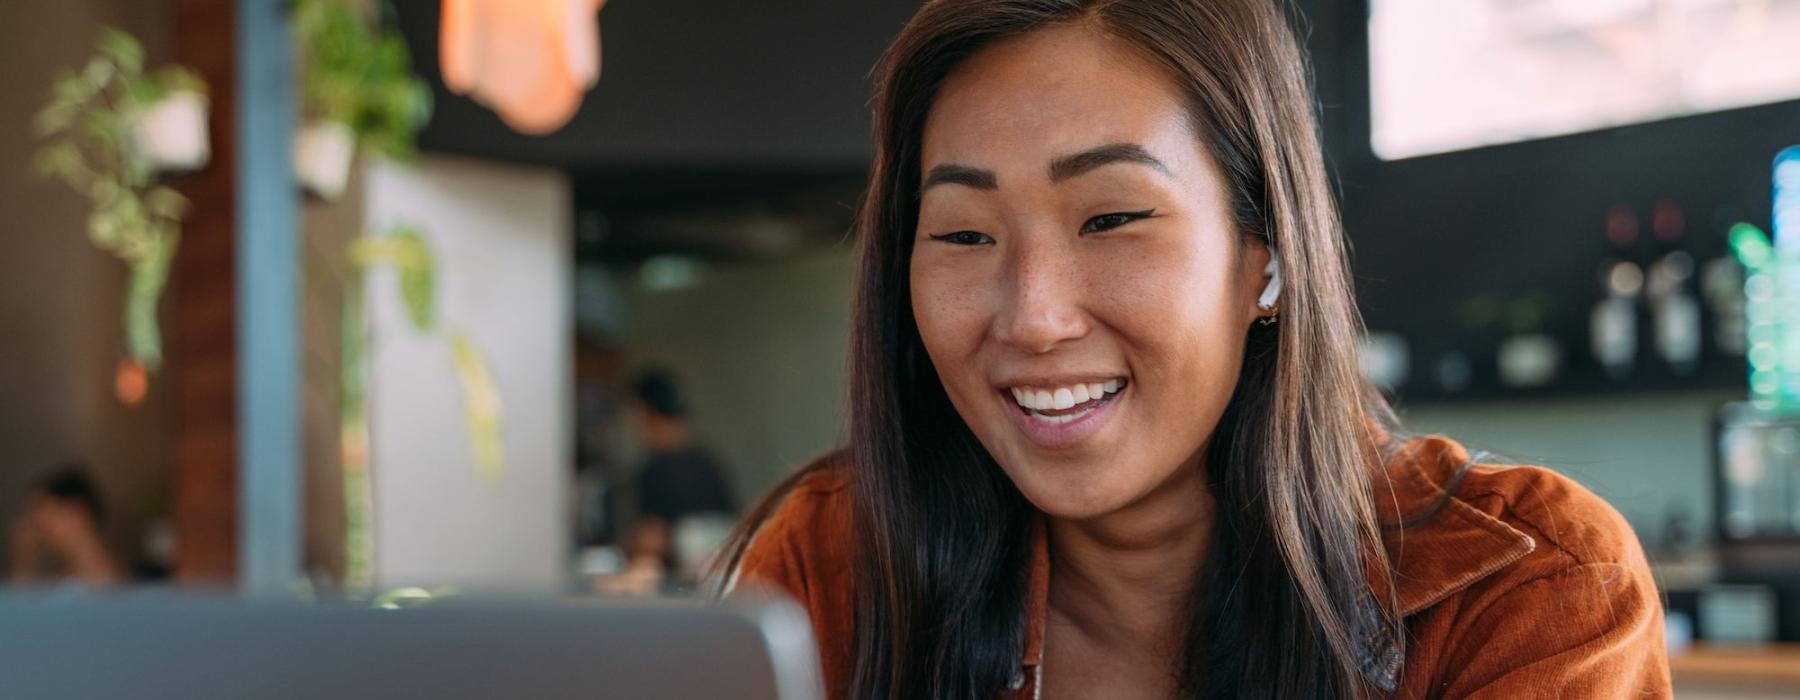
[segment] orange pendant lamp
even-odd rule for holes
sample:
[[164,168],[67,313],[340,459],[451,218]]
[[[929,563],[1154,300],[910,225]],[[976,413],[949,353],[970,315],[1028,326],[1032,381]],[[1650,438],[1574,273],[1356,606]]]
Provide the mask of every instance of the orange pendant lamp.
[[445,85],[454,93],[466,95],[496,112],[510,127],[524,134],[541,135],[557,131],[574,116],[586,92],[597,83],[601,72],[601,43],[598,14],[606,0],[443,0],[440,31],[440,64]]

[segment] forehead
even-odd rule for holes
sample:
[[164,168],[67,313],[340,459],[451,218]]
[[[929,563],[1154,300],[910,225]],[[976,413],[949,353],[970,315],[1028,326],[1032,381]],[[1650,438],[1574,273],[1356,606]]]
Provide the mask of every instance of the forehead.
[[926,122],[922,147],[923,169],[949,162],[1005,171],[1017,168],[1043,169],[1045,163],[1058,156],[1110,143],[1137,143],[1165,162],[1201,158],[1181,92],[1160,67],[1143,58],[1127,45],[1086,24],[1068,24],[1045,28],[991,45],[973,55],[950,74],[936,96]]

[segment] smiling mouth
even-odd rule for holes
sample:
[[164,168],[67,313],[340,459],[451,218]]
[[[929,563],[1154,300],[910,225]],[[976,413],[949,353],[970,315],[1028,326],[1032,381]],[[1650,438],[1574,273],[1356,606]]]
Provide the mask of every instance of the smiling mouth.
[[1015,402],[1030,419],[1051,425],[1059,425],[1071,422],[1112,401],[1130,385],[1127,379],[1115,378],[1110,380],[1056,387],[1011,387],[1010,392]]

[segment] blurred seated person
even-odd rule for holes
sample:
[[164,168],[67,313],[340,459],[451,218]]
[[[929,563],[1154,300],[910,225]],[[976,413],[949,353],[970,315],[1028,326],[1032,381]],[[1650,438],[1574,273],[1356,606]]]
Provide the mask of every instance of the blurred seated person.
[[123,572],[100,533],[104,510],[98,492],[90,478],[77,466],[64,464],[36,479],[23,509],[11,525],[9,583],[20,586],[72,583],[92,587],[115,586],[124,580]]
[[651,588],[681,561],[693,559],[692,552],[680,552],[679,541],[692,541],[693,537],[677,537],[685,525],[701,527],[708,520],[723,519],[727,522],[735,511],[731,491],[717,462],[697,444],[678,385],[671,374],[662,370],[647,370],[635,382],[634,424],[648,455],[638,477],[638,519],[625,544],[630,557],[629,571]]

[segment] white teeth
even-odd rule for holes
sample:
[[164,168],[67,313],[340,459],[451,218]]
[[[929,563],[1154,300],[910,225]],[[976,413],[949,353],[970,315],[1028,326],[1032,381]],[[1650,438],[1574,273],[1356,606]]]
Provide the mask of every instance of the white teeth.
[[1123,380],[1114,379],[1109,381],[1078,384],[1046,390],[1041,390],[1014,386],[1010,391],[1016,403],[1024,408],[1034,411],[1064,410],[1093,401],[1099,400],[1119,391],[1123,385]]

